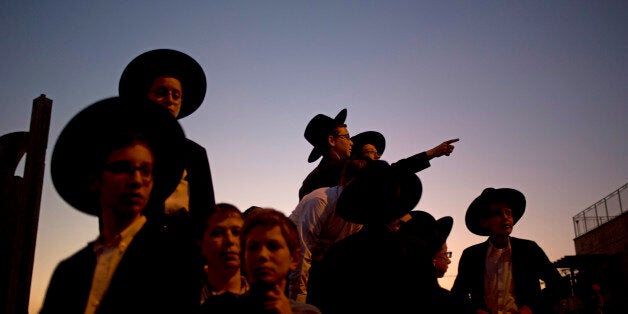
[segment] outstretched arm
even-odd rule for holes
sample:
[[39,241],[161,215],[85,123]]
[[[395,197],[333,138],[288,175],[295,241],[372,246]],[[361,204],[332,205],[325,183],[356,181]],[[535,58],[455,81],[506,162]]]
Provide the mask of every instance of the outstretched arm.
[[459,141],[459,138],[455,138],[457,139],[452,139],[445,141],[437,146],[425,152],[429,160],[430,159],[437,157],[444,156],[442,155],[448,156],[452,153],[454,149],[454,145],[451,145],[454,143]]

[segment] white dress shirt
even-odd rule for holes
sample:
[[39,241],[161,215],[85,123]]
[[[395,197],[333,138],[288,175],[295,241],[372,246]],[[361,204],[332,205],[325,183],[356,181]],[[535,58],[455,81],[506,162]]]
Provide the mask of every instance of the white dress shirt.
[[109,243],[103,243],[103,239],[100,237],[95,241],[93,246],[97,256],[97,260],[88,301],[84,314],[91,314],[95,313],[99,305],[109,286],[112,277],[116,269],[126,250],[134,237],[144,225],[146,221],[146,217],[142,215],[136,219],[125,229],[119,234]]
[[512,250],[509,240],[506,247],[501,249],[497,248],[489,241],[489,246],[486,257],[486,266],[484,280],[484,294],[486,304],[491,314],[516,313],[518,310],[514,296],[514,286],[512,272]]

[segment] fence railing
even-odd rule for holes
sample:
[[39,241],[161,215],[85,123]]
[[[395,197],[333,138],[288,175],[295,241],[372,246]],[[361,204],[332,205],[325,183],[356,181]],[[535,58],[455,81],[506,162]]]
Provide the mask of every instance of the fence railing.
[[624,185],[610,194],[584,210],[573,217],[574,231],[576,238],[594,229],[623,214],[628,203],[628,182]]

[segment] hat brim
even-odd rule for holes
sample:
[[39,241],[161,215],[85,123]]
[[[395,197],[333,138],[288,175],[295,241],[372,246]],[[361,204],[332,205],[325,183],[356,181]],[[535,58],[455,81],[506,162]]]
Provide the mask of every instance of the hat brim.
[[325,151],[327,134],[329,129],[344,124],[347,116],[347,109],[345,108],[340,111],[333,119],[327,116],[320,114],[316,115],[307,125],[304,135],[306,139],[314,146],[308,157],[308,162],[310,163],[315,161],[320,158]]
[[131,133],[141,134],[154,155],[154,181],[149,204],[161,204],[174,190],[180,181],[184,167],[182,155],[185,141],[184,131],[174,117],[164,108],[145,103],[131,105],[120,98],[115,97],[99,101],[82,110],[69,121],[58,137],[51,158],[51,178],[57,192],[70,205],[78,210],[90,215],[100,216],[100,208],[97,195],[90,189],[90,178],[97,174],[102,167],[107,157],[121,139],[128,138]]
[[526,202],[525,196],[520,191],[509,188],[502,188],[496,189],[492,188],[488,188],[483,191],[481,195],[474,199],[468,208],[465,215],[465,223],[469,231],[477,235],[484,236],[489,236],[490,234],[489,230],[483,227],[481,219],[487,216],[491,204],[497,201],[501,201],[505,202],[511,206],[513,218],[513,224],[516,224],[523,214],[525,210]]
[[319,159],[322,155],[324,151],[323,152],[323,147],[319,146],[314,146],[311,151],[308,157],[308,162],[311,163]]
[[337,202],[336,213],[342,218],[348,221],[359,224],[385,224],[401,217],[412,210],[419,202],[422,192],[422,183],[416,174],[403,172],[392,167],[386,162],[382,160],[375,160],[368,163],[342,191]]
[[364,145],[369,144],[374,145],[379,155],[382,156],[385,149],[385,140],[384,136],[380,133],[375,131],[365,131],[354,136],[350,138],[352,139],[354,149],[352,151],[352,155],[356,155],[360,154],[362,149]]
[[134,100],[142,100],[146,98],[150,85],[155,78],[162,76],[171,76],[177,78],[180,82],[183,88],[182,107],[176,119],[180,119],[189,115],[198,109],[202,103],[205,96],[207,85],[205,73],[199,63],[188,55],[182,52],[170,49],[157,49],[143,53],[131,61],[124,70],[121,76],[119,84],[119,93],[120,97],[130,98]]

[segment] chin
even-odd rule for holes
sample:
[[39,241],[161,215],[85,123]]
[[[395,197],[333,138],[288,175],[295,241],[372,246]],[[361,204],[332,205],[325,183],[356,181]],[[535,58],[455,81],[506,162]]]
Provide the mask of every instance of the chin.
[[278,281],[275,277],[271,276],[260,276],[255,279],[255,282],[261,285],[273,286],[274,284],[278,282]]

